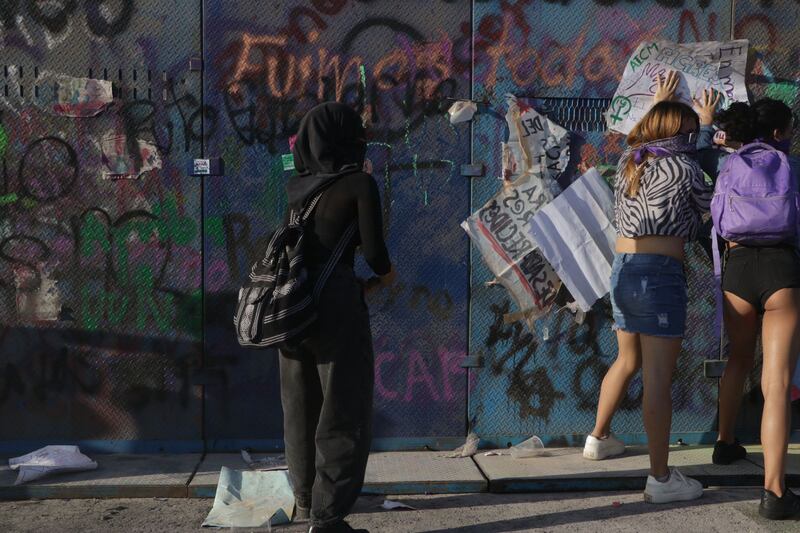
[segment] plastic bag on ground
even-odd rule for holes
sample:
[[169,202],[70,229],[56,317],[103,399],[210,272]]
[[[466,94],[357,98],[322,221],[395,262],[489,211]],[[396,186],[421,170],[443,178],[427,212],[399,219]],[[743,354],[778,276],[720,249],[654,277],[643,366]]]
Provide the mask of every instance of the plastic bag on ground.
[[67,472],[83,471],[96,469],[98,464],[80,452],[78,446],[66,445],[49,445],[23,456],[9,459],[9,465],[11,469],[20,471],[14,485],[18,485],[45,477],[51,474]]
[[467,437],[464,445],[460,446],[444,457],[449,458],[458,458],[471,457],[477,453],[480,439],[477,434],[471,432]]

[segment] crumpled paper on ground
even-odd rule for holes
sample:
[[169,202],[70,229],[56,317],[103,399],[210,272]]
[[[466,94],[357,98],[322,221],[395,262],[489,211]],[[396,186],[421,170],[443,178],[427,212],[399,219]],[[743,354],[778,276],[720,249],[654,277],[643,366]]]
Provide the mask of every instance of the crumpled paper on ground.
[[380,508],[387,510],[416,510],[416,508],[401,502],[385,499]]
[[202,525],[203,527],[256,528],[289,523],[293,512],[294,497],[286,471],[255,472],[234,470],[222,467],[212,508]]
[[98,467],[97,463],[81,453],[78,446],[66,445],[49,445],[23,456],[9,459],[10,468],[19,472],[14,485],[18,485],[58,473],[92,470]]
[[477,453],[480,440],[479,436],[475,433],[471,433],[467,436],[465,444],[457,448],[444,457],[453,458],[471,457]]
[[253,470],[263,471],[282,470],[287,470],[288,468],[287,462],[284,455],[274,456],[269,456],[257,459],[253,458],[247,450],[241,450],[241,455],[244,462]]

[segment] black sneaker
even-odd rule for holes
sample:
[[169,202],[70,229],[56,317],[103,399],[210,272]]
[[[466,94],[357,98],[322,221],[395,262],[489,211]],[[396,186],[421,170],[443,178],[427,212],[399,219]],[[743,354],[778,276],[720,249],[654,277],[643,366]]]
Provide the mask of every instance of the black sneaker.
[[369,531],[365,529],[354,529],[345,521],[338,522],[338,523],[324,527],[320,526],[310,526],[308,532],[309,533],[369,533]]
[[746,449],[738,443],[738,441],[731,444],[726,443],[723,441],[716,441],[712,457],[712,462],[717,465],[728,465],[737,460],[744,459],[747,454]]
[[786,488],[782,497],[778,497],[772,492],[767,490],[763,490],[759,510],[761,516],[771,520],[781,520],[797,516],[800,519],[800,498],[787,488]]

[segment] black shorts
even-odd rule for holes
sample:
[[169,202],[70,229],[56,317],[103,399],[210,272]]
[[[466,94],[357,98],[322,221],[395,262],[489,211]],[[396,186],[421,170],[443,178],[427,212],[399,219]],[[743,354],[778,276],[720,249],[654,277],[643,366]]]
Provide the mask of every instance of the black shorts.
[[752,247],[740,245],[729,249],[722,281],[723,290],[731,293],[745,300],[755,307],[759,313],[763,313],[765,305],[770,296],[781,289],[800,287],[800,253],[795,247],[787,245],[760,247]]

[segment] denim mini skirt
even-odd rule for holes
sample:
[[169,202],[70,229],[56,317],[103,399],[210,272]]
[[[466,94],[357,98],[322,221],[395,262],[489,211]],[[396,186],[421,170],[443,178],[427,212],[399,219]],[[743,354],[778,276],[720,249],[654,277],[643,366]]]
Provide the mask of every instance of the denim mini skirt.
[[668,256],[652,254],[635,254],[617,253],[612,268],[610,293],[615,327],[623,331],[661,337],[684,337],[687,312],[687,287],[683,265],[680,261]]

